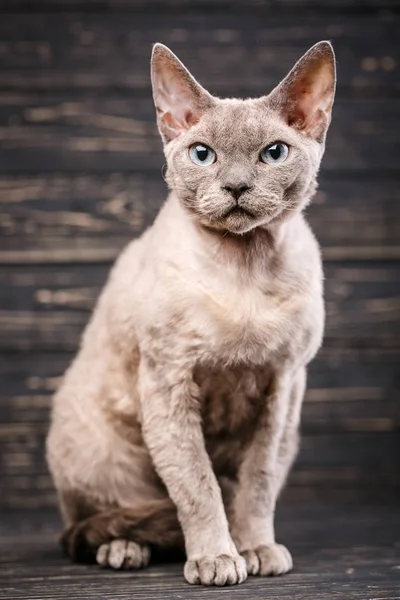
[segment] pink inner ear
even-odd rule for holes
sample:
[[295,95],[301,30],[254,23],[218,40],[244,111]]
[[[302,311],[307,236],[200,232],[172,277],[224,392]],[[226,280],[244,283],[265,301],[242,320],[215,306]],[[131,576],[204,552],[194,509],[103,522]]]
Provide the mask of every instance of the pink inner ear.
[[196,107],[195,104],[197,100],[196,96],[189,92],[187,88],[181,87],[177,87],[174,94],[170,97],[173,98],[173,104],[171,102],[170,112],[174,115],[176,120],[186,129],[195,124],[199,121],[200,117],[199,111],[196,111]]
[[161,120],[170,132],[174,132],[174,136],[172,137],[176,137],[183,128],[182,124],[179,123],[170,112],[167,112],[163,114],[162,113]]
[[183,131],[188,129],[199,121],[199,117],[189,110],[187,110],[186,114],[183,114],[182,122],[179,121],[169,112],[164,113],[161,117],[161,121],[168,130],[170,137],[175,138],[179,136]]
[[315,113],[318,112],[318,98],[314,90],[305,89],[297,91],[297,99],[294,97],[294,114],[289,119],[293,124],[297,122],[299,126],[305,125],[314,119]]
[[186,112],[186,121],[189,127],[190,127],[198,123],[200,119],[200,116],[192,111],[191,110],[188,110],[187,114]]
[[212,96],[201,87],[180,62],[167,48],[158,45],[153,53],[152,64],[152,74],[153,94],[158,116],[159,129],[165,141],[175,138],[198,122],[205,111],[212,106],[213,102]]
[[321,134],[328,124],[330,105],[330,98],[332,97],[331,82],[331,73],[326,69],[316,68],[301,80],[298,85],[294,84],[291,91],[292,101],[292,110],[288,117],[288,123],[302,130],[311,135],[317,136]]

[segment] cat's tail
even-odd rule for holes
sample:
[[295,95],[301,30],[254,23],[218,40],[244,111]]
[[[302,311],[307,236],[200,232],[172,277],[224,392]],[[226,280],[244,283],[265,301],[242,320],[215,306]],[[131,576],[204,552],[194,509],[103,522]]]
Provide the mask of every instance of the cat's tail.
[[177,512],[172,500],[166,500],[154,501],[138,508],[116,508],[97,513],[72,525],[62,534],[61,543],[67,555],[75,562],[94,562],[97,550],[101,545],[115,539],[122,539],[135,542],[139,544],[147,544],[161,549],[166,548],[184,548],[184,541],[183,534],[177,516]]

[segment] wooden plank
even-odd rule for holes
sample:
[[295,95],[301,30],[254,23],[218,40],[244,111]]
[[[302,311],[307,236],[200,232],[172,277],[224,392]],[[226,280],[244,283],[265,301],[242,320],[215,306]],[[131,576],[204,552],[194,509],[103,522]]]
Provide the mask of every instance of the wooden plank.
[[57,174],[0,178],[0,218],[1,250],[23,252],[22,262],[29,261],[31,253],[44,252],[43,259],[47,256],[71,258],[71,252],[85,257],[90,251],[93,260],[110,261],[128,241],[142,232],[154,219],[168,192],[160,171],[148,174],[121,175],[116,173],[106,176],[70,176]]
[[8,600],[25,598],[34,599],[101,598],[106,600],[157,599],[169,600],[183,598],[222,600],[233,597],[243,600],[332,600],[398,600],[398,563],[396,555],[397,533],[400,522],[395,502],[370,505],[364,497],[355,505],[346,503],[347,495],[341,495],[335,505],[330,496],[318,499],[311,495],[305,503],[284,498],[279,504],[276,519],[277,538],[290,548],[296,566],[291,573],[282,577],[249,577],[247,581],[234,589],[188,586],[183,577],[183,558],[176,559],[167,554],[163,562],[153,557],[148,569],[128,572],[103,569],[94,566],[74,565],[63,555],[56,540],[62,527],[60,518],[55,510],[27,511],[16,510],[8,511],[1,524],[0,537],[2,552],[0,567],[0,595]]
[[[0,176],[0,262],[101,262],[113,260],[121,248],[151,224],[166,196],[167,190],[160,171],[149,173],[94,175],[42,174],[32,175]],[[358,179],[340,173],[335,176],[322,172],[320,179],[320,188],[307,212],[308,219],[323,247],[325,259],[385,259],[400,258],[400,217],[398,208],[400,200],[398,177],[371,177],[367,174]]]
[[[84,12],[117,11],[119,14],[129,12],[157,11],[165,9],[165,2],[161,0],[2,0],[0,11],[37,11],[66,12],[79,10]],[[270,10],[272,17],[281,10],[285,15],[287,10],[303,12],[308,9],[317,9],[324,14],[332,11],[336,13],[340,10],[341,14],[363,12],[375,12],[379,10],[394,11],[400,7],[400,0],[325,0],[322,6],[320,0],[280,0],[278,5],[275,0],[248,0],[246,7],[263,12]],[[173,12],[185,10],[196,12],[200,9],[211,11],[220,11],[228,8],[235,12],[243,10],[243,4],[241,0],[168,0],[168,11]]]
[[397,247],[400,239],[400,217],[398,207],[398,199],[400,198],[399,185],[395,178],[369,176],[368,172],[363,173],[359,178],[352,178],[340,173],[332,176],[322,170],[319,180],[320,184],[319,190],[306,212],[307,218],[324,250],[324,258],[328,259],[328,254],[333,255],[335,251],[339,252],[343,248],[341,256],[332,258],[342,260],[356,252],[356,247],[359,246],[365,249],[364,258],[377,258],[367,254],[369,249],[375,248],[388,249]]
[[[19,266],[3,267],[0,273],[0,349],[41,350],[72,350],[76,348],[82,331],[108,272],[108,265],[57,266],[53,265],[29,267]],[[384,263],[373,266],[363,263],[355,263],[345,267],[329,262],[326,266],[326,297],[327,323],[325,337],[326,343],[340,343],[347,347],[369,344],[373,347],[399,347],[400,333],[400,264]]]
[[213,10],[211,20],[209,10],[175,11],[162,5],[158,10],[138,10],[131,13],[89,12],[9,13],[0,23],[0,87],[9,90],[72,90],[94,90],[115,89],[129,91],[149,88],[149,60],[152,43],[160,41],[172,47],[203,84],[218,94],[259,95],[271,90],[307,49],[320,39],[331,39],[334,44],[339,66],[339,94],[347,88],[364,93],[368,91],[379,94],[388,90],[400,90],[396,71],[398,60],[395,54],[399,16],[395,11],[365,10],[354,14],[321,10],[305,11],[298,15],[275,3],[271,10],[261,1],[257,10],[242,6],[240,11]]
[[[27,168],[32,172],[70,171],[75,173],[96,172],[130,172],[134,170],[159,170],[165,161],[161,151],[161,142],[156,128],[154,109],[150,93],[143,98],[134,97],[106,97],[76,98],[67,93],[57,96],[24,95],[20,96],[2,94],[0,98],[0,156],[3,172],[18,173]],[[400,151],[400,141],[395,123],[400,120],[400,103],[394,99],[382,99],[361,98],[357,99],[340,100],[336,103],[332,125],[329,133],[327,149],[323,164],[325,171],[359,171],[367,169],[371,172],[398,172],[397,156]]]

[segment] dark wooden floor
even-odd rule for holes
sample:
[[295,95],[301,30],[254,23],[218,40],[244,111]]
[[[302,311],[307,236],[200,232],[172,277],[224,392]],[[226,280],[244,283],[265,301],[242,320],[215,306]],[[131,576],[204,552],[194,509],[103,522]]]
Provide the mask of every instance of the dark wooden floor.
[[61,553],[56,540],[60,525],[55,511],[4,513],[0,528],[0,599],[66,599],[85,598],[108,599],[199,598],[228,599],[232,598],[298,600],[400,600],[400,512],[395,504],[363,505],[348,505],[335,501],[334,505],[324,503],[298,506],[287,502],[279,508],[277,528],[280,540],[289,546],[294,556],[295,568],[291,574],[278,578],[251,578],[239,587],[215,589],[188,586],[183,579],[181,563],[159,564],[138,572],[113,572],[93,566],[72,565]]

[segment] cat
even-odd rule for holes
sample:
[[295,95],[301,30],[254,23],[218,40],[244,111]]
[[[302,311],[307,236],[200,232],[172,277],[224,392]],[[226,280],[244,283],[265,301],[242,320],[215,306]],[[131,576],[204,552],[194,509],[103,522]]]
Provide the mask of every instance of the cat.
[[46,451],[66,528],[61,541],[72,560],[96,562],[114,568],[142,568],[149,563],[151,548],[183,548],[186,553],[184,576],[190,584],[221,585],[242,583],[248,575],[280,575],[292,569],[292,559],[288,549],[274,540],[274,512],[277,499],[296,454],[301,406],[306,386],[306,367],[321,345],[324,325],[323,276],[318,245],[301,212],[314,194],[335,92],[335,58],[330,42],[322,41],[311,48],[269,95],[256,99],[219,99],[206,92],[168,48],[156,43],[152,53],[151,76],[158,123],[167,162],[167,181],[171,192],[153,225],[125,249],[113,268],[82,339],[80,349],[55,396]]

